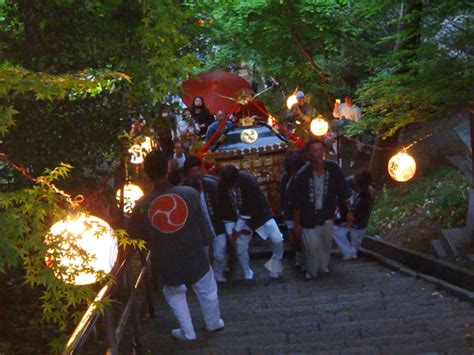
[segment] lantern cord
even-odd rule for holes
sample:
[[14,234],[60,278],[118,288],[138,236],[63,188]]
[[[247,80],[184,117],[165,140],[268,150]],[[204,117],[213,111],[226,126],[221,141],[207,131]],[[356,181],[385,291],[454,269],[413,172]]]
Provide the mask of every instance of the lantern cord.
[[406,147],[398,148],[387,148],[377,147],[376,145],[365,143],[353,137],[349,136],[343,136],[350,141],[354,142],[359,145],[366,147],[372,148],[378,150],[383,150],[398,151],[403,150],[401,151],[406,151],[414,146],[419,143],[432,136],[433,136],[433,132],[429,134],[416,140],[407,146]]

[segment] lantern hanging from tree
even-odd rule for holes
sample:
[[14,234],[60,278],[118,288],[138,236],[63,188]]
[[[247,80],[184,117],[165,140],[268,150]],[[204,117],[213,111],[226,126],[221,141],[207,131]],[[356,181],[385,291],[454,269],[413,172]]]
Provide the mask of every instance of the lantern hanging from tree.
[[[141,198],[144,194],[141,188],[136,185],[131,183],[127,183],[123,189],[124,193],[123,206],[123,212],[127,213],[131,213],[134,207],[137,200]],[[116,196],[116,200],[120,202],[122,189],[118,189]]]
[[402,151],[391,157],[388,163],[388,171],[390,176],[395,180],[401,182],[405,182],[411,179],[415,175],[416,169],[416,163],[413,157],[404,151]]
[[56,276],[65,280],[65,282],[77,285],[85,285],[94,283],[99,281],[100,277],[110,272],[117,259],[118,245],[113,233],[112,229],[106,222],[99,218],[82,213],[68,217],[54,224],[50,229],[45,239],[45,243],[51,247],[47,252],[45,259],[48,266],[52,267]]
[[288,110],[289,108],[290,110],[292,106],[298,102],[298,99],[297,99],[295,94],[292,95],[288,97],[286,102]]
[[318,116],[318,117],[312,120],[310,125],[310,129],[312,133],[316,136],[321,136],[325,135],[328,131],[329,127],[328,122],[323,119],[322,116]]

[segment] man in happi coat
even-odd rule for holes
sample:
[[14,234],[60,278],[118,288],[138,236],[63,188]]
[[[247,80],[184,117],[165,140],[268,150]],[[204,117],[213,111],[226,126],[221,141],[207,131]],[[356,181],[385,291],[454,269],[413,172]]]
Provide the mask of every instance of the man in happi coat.
[[226,165],[220,173],[220,180],[218,190],[219,213],[221,214],[227,234],[231,242],[235,244],[236,254],[244,273],[246,279],[253,279],[253,272],[250,267],[249,262],[248,246],[251,238],[253,230],[264,240],[269,238],[272,242],[272,250],[273,254],[271,258],[265,265],[270,274],[270,278],[278,278],[283,270],[282,261],[284,249],[283,242],[283,237],[274,219],[269,205],[254,176],[248,172],[238,171],[236,167],[232,165]]
[[[349,205],[351,193],[340,167],[334,162],[325,160],[325,149],[322,141],[312,137],[305,145],[305,154],[309,163],[300,169],[294,180],[293,186],[290,195],[294,218],[294,233],[301,234],[307,271],[305,278],[310,279],[316,277],[318,272],[329,273],[328,265],[332,246],[333,233],[333,224],[336,208],[339,203]],[[350,210],[346,216],[351,225],[354,217]]]
[[213,232],[213,253],[214,259],[213,263],[214,275],[217,281],[222,282],[226,281],[224,273],[227,264],[226,243],[226,236],[224,226],[218,212],[218,178],[212,175],[205,174],[201,161],[197,156],[192,156],[185,162],[184,171],[186,177],[184,181],[184,185],[192,186],[200,192],[201,203],[212,232]]
[[154,151],[147,155],[144,164],[145,171],[153,183],[153,191],[138,201],[133,213],[127,230],[134,237],[146,240],[151,251],[151,264],[156,274],[161,276],[164,286],[162,291],[180,326],[172,331],[172,336],[181,340],[193,340],[197,338],[192,322],[186,298],[187,285],[191,285],[200,303],[203,313],[206,330],[213,331],[224,328],[224,323],[220,316],[220,312],[216,282],[205,251],[205,246],[211,242],[212,236],[200,203],[199,194],[192,188],[184,186],[173,186],[167,181],[168,164],[167,157],[161,151]]

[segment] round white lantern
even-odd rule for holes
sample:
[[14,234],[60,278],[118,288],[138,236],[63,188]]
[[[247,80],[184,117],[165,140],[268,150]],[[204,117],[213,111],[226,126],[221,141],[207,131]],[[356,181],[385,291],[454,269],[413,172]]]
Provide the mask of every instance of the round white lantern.
[[289,108],[290,110],[292,106],[298,102],[298,98],[297,100],[296,95],[292,94],[294,95],[292,95],[288,97],[286,102],[288,110]]
[[395,155],[391,157],[388,163],[388,171],[390,176],[395,180],[401,182],[405,182],[411,179],[415,175],[416,169],[416,163],[413,157],[405,152],[400,152]]
[[[82,285],[91,284],[97,282],[102,273],[109,273],[116,262],[118,250],[118,244],[114,236],[112,228],[102,219],[82,213],[68,217],[54,224],[45,239],[45,244],[52,244],[52,247],[47,252],[45,259],[48,266],[52,266],[56,276],[63,279],[67,282],[77,285]],[[84,252],[89,260],[87,267],[88,270],[80,270],[84,264]],[[52,265],[54,256],[56,266]],[[74,276],[73,274],[78,271],[80,272]]]
[[319,117],[312,120],[310,125],[310,129],[312,133],[316,136],[321,136],[325,135],[328,131],[329,127],[328,122],[326,122],[323,118]]
[[[124,198],[123,202],[124,206],[123,211],[126,213],[131,213],[134,207],[137,200],[141,198],[144,194],[142,190],[139,186],[136,185],[131,183],[127,183],[124,187]],[[122,189],[119,189],[116,194],[116,198],[120,203],[121,197],[121,193]]]

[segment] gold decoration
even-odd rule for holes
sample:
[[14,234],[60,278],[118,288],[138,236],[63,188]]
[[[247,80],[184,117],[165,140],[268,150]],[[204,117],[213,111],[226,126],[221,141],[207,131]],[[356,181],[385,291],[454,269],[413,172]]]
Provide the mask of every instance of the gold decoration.
[[257,131],[253,129],[246,129],[241,132],[240,137],[242,142],[247,144],[251,144],[255,142],[258,138],[258,136],[259,136]]

